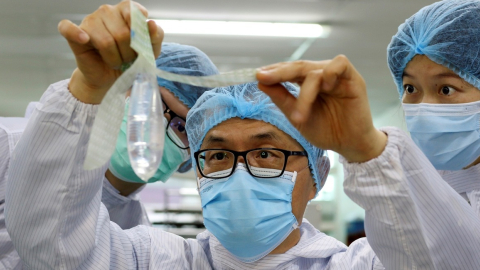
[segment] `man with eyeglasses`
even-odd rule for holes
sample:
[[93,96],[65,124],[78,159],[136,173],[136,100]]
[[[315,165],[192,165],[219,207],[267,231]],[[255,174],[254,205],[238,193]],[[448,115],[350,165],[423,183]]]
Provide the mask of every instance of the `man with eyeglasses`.
[[[187,125],[191,149],[197,165],[197,181],[202,203],[204,221],[207,231],[196,237],[215,269],[469,269],[476,269],[477,259],[473,256],[479,246],[477,224],[467,224],[474,214],[468,206],[451,207],[451,203],[462,203],[461,198],[443,182],[413,183],[414,179],[407,177],[399,180],[393,167],[397,167],[395,153],[398,138],[392,137],[386,147],[385,133],[376,130],[370,135],[366,127],[374,128],[371,119],[362,111],[357,113],[359,118],[351,128],[345,123],[331,123],[341,128],[365,129],[366,143],[360,134],[336,134],[346,140],[357,135],[356,141],[340,145],[328,135],[335,129],[326,122],[318,123],[321,114],[310,115],[315,119],[295,128],[287,119],[294,107],[288,105],[301,100],[298,89],[289,83],[277,84],[284,80],[301,81],[302,63],[286,63],[270,74],[263,70],[257,75],[265,92],[274,97],[283,112],[254,83],[206,91],[188,114]],[[342,153],[350,163],[344,160],[345,176],[344,188],[349,197],[366,210],[366,225],[370,227],[368,237],[356,241],[348,247],[316,230],[303,216],[307,204],[321,189],[329,170],[328,159],[322,150],[311,143],[317,141],[329,143]],[[341,67],[342,58],[321,65],[331,74]],[[304,95],[319,88],[305,82],[302,90]],[[452,229],[452,223],[462,222],[461,228]],[[345,76],[354,77],[355,72],[352,67]],[[362,144],[367,145],[366,149],[355,148]],[[355,77],[359,86],[364,80]],[[458,239],[462,239],[464,245],[458,246]],[[312,135],[308,141],[304,135]],[[410,187],[410,194],[404,191]]]

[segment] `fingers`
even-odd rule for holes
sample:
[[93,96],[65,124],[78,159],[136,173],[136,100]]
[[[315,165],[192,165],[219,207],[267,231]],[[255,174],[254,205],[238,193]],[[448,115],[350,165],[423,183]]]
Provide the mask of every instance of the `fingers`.
[[311,113],[313,104],[317,101],[319,95],[322,91],[321,87],[323,79],[324,74],[324,70],[320,69],[316,70],[313,70],[308,73],[301,87],[300,93],[295,104],[293,112],[291,112],[291,118],[294,123],[298,125],[302,124],[306,122]]
[[[130,8],[130,1],[128,0],[124,0],[126,1],[123,1],[115,7],[119,10],[119,12],[129,27],[131,26],[130,13],[131,13]],[[144,16],[148,18],[148,11],[145,7],[140,4],[136,2],[133,2],[139,9],[142,13]]]
[[[59,31],[68,41],[75,55],[79,55],[88,50],[96,51],[99,55],[104,63],[112,69],[118,69],[122,64],[131,62],[135,59],[137,54],[130,46],[130,5],[131,1],[123,1],[114,6],[108,5],[102,5],[93,13],[84,18],[80,26],[77,26],[69,21],[65,20],[60,22],[58,26]],[[160,53],[161,44],[163,40],[163,30],[152,21],[148,25],[155,57],[157,57]],[[149,16],[146,8],[137,3],[133,2],[145,16]]]
[[89,41],[89,37],[87,33],[86,33],[80,28],[75,24],[68,20],[63,20],[61,21],[60,21],[57,27],[59,32],[63,36],[69,41],[80,44],[84,44]]
[[155,58],[156,58],[160,55],[161,51],[161,46],[163,41],[164,33],[163,29],[157,25],[154,21],[150,20],[152,21],[148,21],[148,24],[149,32],[152,44],[152,48],[154,53]]
[[298,61],[281,63],[268,66],[260,69],[257,73],[257,78],[260,83],[267,85],[271,85],[276,84],[282,82],[297,82],[301,83],[307,75],[311,70],[323,69],[330,61],[329,60],[325,61]]
[[90,40],[90,36],[84,31],[80,27],[68,20],[63,20],[59,22],[57,28],[61,35],[68,41],[71,48],[74,54],[76,55],[80,54],[85,51],[84,45]]
[[353,67],[347,57],[343,55],[339,55],[334,58],[324,69],[323,74],[323,78],[322,89],[326,92],[331,91],[335,86],[340,77],[343,80],[350,80],[352,75]]
[[111,49],[118,49],[118,54],[120,57],[120,64],[132,62],[136,57],[136,53],[131,49],[130,44],[130,28],[120,12],[116,12],[115,8],[109,6],[103,10],[104,18],[109,18],[103,20],[103,24],[110,35],[113,39],[109,42],[113,42],[117,45],[114,47],[113,44],[109,44],[114,48]]
[[[131,62],[135,59],[137,54],[130,46],[130,1],[123,1],[116,6],[106,5],[102,5],[93,13],[85,18],[80,26],[83,31],[89,34],[91,44],[98,52],[105,64],[114,69],[118,69],[122,64]],[[155,37],[155,43],[157,47],[161,46],[160,34],[157,30]],[[140,4],[133,2],[146,17],[148,14],[147,10]]]
[[[346,94],[348,88],[344,87],[336,87],[341,82],[349,82],[356,71],[353,66],[345,56],[340,55],[331,60],[321,61],[317,62],[311,61],[299,61],[273,64],[262,68],[257,72],[257,78],[259,81],[259,87],[272,98],[274,102],[285,114],[295,126],[300,126],[307,122],[313,109],[313,105],[318,104],[323,95],[330,95],[339,97],[348,95]],[[288,98],[288,107],[284,107],[285,111],[276,103],[285,103],[286,98],[285,89],[277,86],[279,82],[301,82],[301,90],[298,98]],[[266,87],[271,84],[273,87]],[[280,93],[274,93],[275,90]]]
[[260,90],[261,90],[269,96],[273,102],[286,116],[290,121],[291,107],[292,109],[297,101],[296,97],[291,94],[285,87],[280,84],[266,85],[259,83],[258,86]]
[[[93,46],[98,52],[104,62],[111,68],[115,68],[120,67],[123,62],[120,52],[115,39],[112,35],[107,27],[106,21],[113,16],[114,19],[116,17],[112,13],[112,6],[103,5],[94,13],[85,17],[80,26],[85,32],[89,33],[91,39],[90,40]],[[117,24],[118,22],[112,22]]]
[[259,88],[268,95],[292,123],[295,126],[299,126],[306,122],[311,113],[313,104],[318,100],[318,96],[321,92],[321,85],[323,73],[323,70],[312,70],[306,77],[298,97],[294,96],[280,84],[270,85],[259,84]]

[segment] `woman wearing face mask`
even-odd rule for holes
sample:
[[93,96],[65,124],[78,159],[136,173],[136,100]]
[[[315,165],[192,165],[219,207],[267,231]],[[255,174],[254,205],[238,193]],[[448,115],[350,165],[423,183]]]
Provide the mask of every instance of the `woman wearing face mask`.
[[[184,172],[188,171],[191,167],[188,138],[185,129],[185,119],[188,112],[202,93],[209,89],[169,81],[159,78],[157,79],[163,102],[165,128],[166,132],[163,157],[160,165],[155,174],[147,183],[151,183],[159,181],[166,182],[175,171]],[[146,183],[135,174],[130,164],[127,146],[127,117],[129,102],[127,97],[125,105],[125,113],[117,140],[116,147],[111,159],[110,164],[105,176],[108,181],[104,181],[103,201],[108,207],[111,219],[116,221],[124,230],[140,224],[149,224],[146,214],[136,195]],[[179,74],[198,76],[204,76],[217,74],[218,70],[206,55],[195,47],[170,43],[162,43],[161,56],[156,59],[157,68]],[[120,218],[126,216],[130,218]],[[135,215],[139,217],[131,217]],[[127,197],[133,200],[126,199]]]
[[388,47],[388,63],[402,100],[407,126],[414,141],[445,180],[473,206],[479,216],[480,213],[480,124],[480,2],[472,0],[443,1],[435,3],[422,9],[401,25]]
[[[388,48],[388,62],[405,109],[406,122],[412,138],[397,128],[388,127],[376,130],[371,121],[365,82],[345,56],[340,55],[331,60],[289,62],[276,64],[263,68],[257,75],[262,90],[267,93],[305,138],[320,148],[333,150],[342,154],[345,174],[344,189],[347,195],[365,210],[365,228],[369,243],[386,269],[480,269],[478,250],[480,239],[480,183],[479,179],[480,115],[480,2],[472,0],[450,0],[436,3],[422,9],[401,25]],[[284,81],[294,81],[302,86],[298,98],[290,95],[277,84]],[[318,134],[313,127],[322,127],[322,137]],[[399,242],[384,240],[395,235]],[[403,249],[407,252],[403,254],[395,253]],[[441,242],[451,236],[447,244]]]

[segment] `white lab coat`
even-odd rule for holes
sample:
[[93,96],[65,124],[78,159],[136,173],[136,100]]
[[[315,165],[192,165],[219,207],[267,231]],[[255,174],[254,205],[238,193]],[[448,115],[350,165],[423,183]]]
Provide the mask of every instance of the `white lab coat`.
[[28,122],[28,118],[16,117],[0,117],[0,270],[22,269],[20,259],[6,230],[4,214],[5,199],[6,181],[8,174],[8,170],[10,162],[10,156],[24,129]]
[[[0,117],[0,270],[22,269],[22,265],[20,259],[6,230],[4,214],[5,194],[7,179],[9,173],[10,157],[24,130],[28,122],[28,118],[36,106],[41,104],[33,102],[28,105],[26,112],[25,117]],[[108,210],[111,220],[119,224],[121,228],[128,229],[140,225],[150,225],[147,215],[143,206],[139,201],[138,193],[143,189],[143,187],[126,197],[121,195],[109,182],[106,178],[103,178],[103,184],[102,201]]]
[[33,269],[256,269],[274,268],[287,269],[385,269],[415,269],[480,269],[480,219],[468,203],[443,180],[420,151],[404,133],[392,128],[383,130],[389,135],[387,147],[379,157],[361,164],[344,164],[345,174],[344,190],[351,198],[366,210],[366,229],[368,240],[360,239],[347,248],[342,243],[319,232],[305,221],[300,228],[303,237],[296,246],[284,254],[269,255],[253,264],[243,264],[230,255],[207,230],[195,239],[185,239],[152,227],[139,226],[129,230],[123,230],[110,220],[107,209],[101,202],[102,178],[107,165],[92,171],[82,170],[91,129],[98,107],[81,103],[72,96],[67,88],[68,81],[62,81],[51,86],[42,98],[43,107],[36,111],[13,155],[10,180],[7,189],[7,204],[6,208],[7,228],[20,255],[27,266]]
[[455,171],[439,171],[440,174],[445,181],[463,197],[468,201],[479,216],[480,216],[480,163],[474,166],[465,170]]

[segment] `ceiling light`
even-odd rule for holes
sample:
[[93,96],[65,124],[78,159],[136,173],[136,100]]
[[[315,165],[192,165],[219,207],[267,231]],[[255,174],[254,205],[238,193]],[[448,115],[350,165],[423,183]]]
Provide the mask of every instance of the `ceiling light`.
[[329,33],[329,27],[318,24],[294,23],[280,23],[258,22],[245,22],[223,21],[205,21],[183,20],[153,20],[160,26],[161,26],[165,33],[172,34],[224,35],[245,36],[281,37],[314,38],[323,37],[327,37]]

